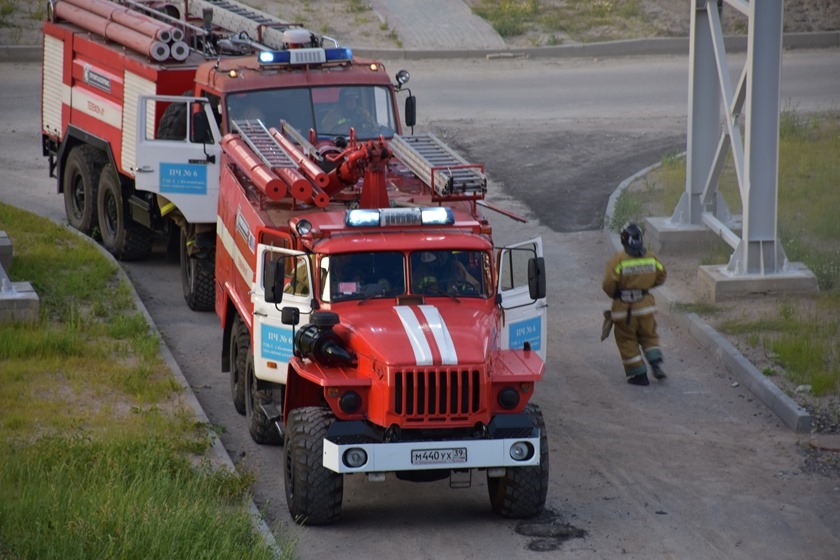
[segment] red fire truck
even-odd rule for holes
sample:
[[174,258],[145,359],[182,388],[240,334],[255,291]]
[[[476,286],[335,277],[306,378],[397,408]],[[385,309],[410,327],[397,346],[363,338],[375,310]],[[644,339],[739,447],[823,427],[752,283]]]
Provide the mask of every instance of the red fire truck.
[[[380,482],[390,472],[403,481],[449,480],[453,486],[469,486],[474,472],[485,471],[493,510],[506,517],[532,517],[544,508],[548,481],[548,452],[545,426],[538,406],[530,401],[544,370],[545,328],[545,278],[540,238],[504,248],[494,246],[490,224],[478,211],[488,189],[483,167],[466,161],[431,133],[404,135],[395,111],[395,95],[405,90],[408,74],[400,70],[395,87],[378,80],[381,70],[327,50],[310,54],[315,66],[335,68],[345,82],[340,86],[312,83],[301,91],[306,115],[334,109],[353,94],[364,109],[349,117],[342,132],[319,127],[324,120],[304,121],[308,134],[283,120],[279,126],[268,126],[260,119],[231,120],[232,132],[222,139],[216,275],[216,310],[223,328],[222,365],[229,374],[235,409],[248,417],[250,436],[259,443],[284,445],[285,494],[292,518],[306,524],[329,524],[340,518],[344,475],[356,474]],[[260,54],[259,65],[288,67],[285,52]],[[414,126],[414,96],[406,97],[406,124]]]

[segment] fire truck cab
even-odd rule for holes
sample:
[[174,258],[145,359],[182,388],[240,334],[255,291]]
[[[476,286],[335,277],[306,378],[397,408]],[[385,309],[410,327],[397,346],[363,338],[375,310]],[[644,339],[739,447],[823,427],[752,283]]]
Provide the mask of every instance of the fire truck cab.
[[217,312],[224,328],[223,369],[230,371],[232,398],[237,409],[248,417],[250,435],[259,443],[284,445],[286,496],[292,518],[304,524],[329,524],[340,518],[344,475],[356,474],[378,482],[389,473],[408,481],[450,480],[453,486],[470,486],[472,472],[485,471],[493,510],[507,517],[530,517],[542,510],[546,499],[548,471],[547,435],[539,407],[529,401],[543,373],[546,342],[545,275],[540,238],[502,249],[493,245],[490,225],[467,205],[402,205],[397,193],[386,208],[361,208],[341,203],[291,214],[288,208],[276,203],[255,204],[256,189],[237,181],[228,184],[223,178],[220,206]]

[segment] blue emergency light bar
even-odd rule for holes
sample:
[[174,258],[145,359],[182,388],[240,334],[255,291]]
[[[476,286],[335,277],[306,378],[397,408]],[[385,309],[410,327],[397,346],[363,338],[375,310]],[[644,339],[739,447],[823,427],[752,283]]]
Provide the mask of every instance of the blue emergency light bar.
[[344,47],[338,47],[329,49],[317,48],[305,48],[277,51],[264,51],[258,54],[258,58],[259,62],[264,65],[295,65],[318,64],[337,62],[346,62],[352,60],[352,53],[351,49]]
[[455,222],[453,213],[451,208],[441,207],[429,207],[427,208],[394,208],[372,209],[357,209],[347,210],[345,216],[345,224],[349,227],[390,227],[428,225],[451,225]]

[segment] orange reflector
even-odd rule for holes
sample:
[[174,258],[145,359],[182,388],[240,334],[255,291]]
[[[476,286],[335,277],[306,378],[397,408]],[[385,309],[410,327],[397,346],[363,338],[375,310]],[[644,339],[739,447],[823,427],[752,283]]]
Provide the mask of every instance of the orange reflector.
[[278,367],[277,363],[276,362],[268,361],[266,365],[268,366],[266,367],[273,369],[277,369]]

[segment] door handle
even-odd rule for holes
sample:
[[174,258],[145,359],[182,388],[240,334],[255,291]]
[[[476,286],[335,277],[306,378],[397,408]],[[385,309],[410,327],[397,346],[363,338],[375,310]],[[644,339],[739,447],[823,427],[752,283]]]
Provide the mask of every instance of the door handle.
[[152,173],[154,170],[149,166],[142,166],[140,167],[130,167],[130,170],[135,173]]
[[266,313],[261,312],[257,311],[252,312],[255,316],[266,317],[269,315]]

